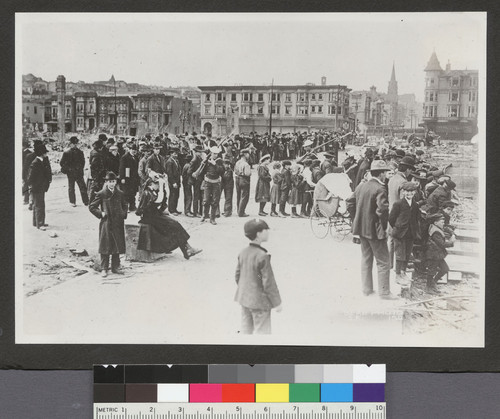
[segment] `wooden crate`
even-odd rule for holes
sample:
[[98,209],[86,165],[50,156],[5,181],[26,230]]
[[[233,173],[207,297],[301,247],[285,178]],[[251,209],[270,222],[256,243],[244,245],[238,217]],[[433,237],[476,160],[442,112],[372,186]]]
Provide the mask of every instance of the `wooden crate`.
[[152,262],[164,257],[164,254],[160,254],[141,250],[137,249],[138,240],[140,230],[149,228],[149,225],[131,224],[125,224],[126,255],[126,260],[132,261],[143,262]]

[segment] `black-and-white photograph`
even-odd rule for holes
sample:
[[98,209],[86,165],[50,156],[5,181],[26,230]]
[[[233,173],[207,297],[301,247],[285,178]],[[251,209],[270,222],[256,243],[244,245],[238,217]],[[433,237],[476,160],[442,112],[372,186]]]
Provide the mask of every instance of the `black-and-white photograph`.
[[429,347],[484,347],[485,322],[486,13],[144,13],[16,13],[16,219],[16,344],[195,344]]

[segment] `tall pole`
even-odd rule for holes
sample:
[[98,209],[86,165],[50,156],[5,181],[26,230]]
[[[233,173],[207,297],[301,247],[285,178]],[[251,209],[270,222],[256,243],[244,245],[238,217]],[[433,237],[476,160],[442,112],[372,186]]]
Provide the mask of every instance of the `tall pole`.
[[338,105],[339,99],[339,95],[340,85],[337,85],[336,100],[335,118],[335,131],[339,130],[338,129],[338,110],[339,106]]
[[272,115],[273,97],[273,91],[274,77],[272,80],[271,91],[270,106],[270,110],[269,127],[269,135],[273,134],[272,133]]
[[58,126],[60,134],[61,141],[63,142],[65,138],[65,76],[61,75],[57,77],[56,86],[57,93],[58,111]]
[[115,119],[115,123],[116,129],[115,133],[118,133],[118,118],[117,105],[116,86],[116,82],[113,76],[114,90],[114,101]]

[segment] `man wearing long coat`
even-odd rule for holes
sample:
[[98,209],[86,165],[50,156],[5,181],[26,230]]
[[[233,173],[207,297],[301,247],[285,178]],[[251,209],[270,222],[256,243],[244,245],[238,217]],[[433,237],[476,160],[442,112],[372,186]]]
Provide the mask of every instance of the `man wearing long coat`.
[[357,189],[356,204],[356,212],[353,223],[353,235],[360,235],[362,257],[361,262],[362,288],[364,295],[369,295],[373,293],[373,279],[372,275],[373,261],[375,256],[378,270],[378,292],[380,297],[384,299],[392,299],[390,292],[389,278],[390,264],[386,233],[389,215],[387,193],[385,187],[385,179],[386,173],[389,169],[384,160],[374,160],[371,165],[370,170],[372,178]]
[[52,179],[51,167],[47,155],[48,149],[42,144],[37,144],[34,148],[35,157],[30,166],[27,182],[30,188],[33,200],[33,226],[39,229],[44,230],[47,225],[45,222],[45,194],[48,190]]
[[178,157],[179,147],[172,147],[170,156],[166,162],[166,171],[168,179],[169,190],[168,209],[169,212],[174,215],[179,215],[180,213],[177,208],[180,193],[181,177],[181,173],[182,169]]
[[137,146],[133,144],[129,146],[129,147],[127,152],[120,158],[119,175],[126,201],[129,205],[130,211],[135,211],[136,207],[135,197],[139,186],[138,164],[137,151]]
[[77,137],[75,136],[70,138],[70,148],[63,153],[60,163],[61,167],[61,172],[67,175],[68,181],[68,193],[70,204],[75,207],[76,206],[75,183],[78,185],[80,192],[82,201],[86,207],[89,203],[88,192],[83,178],[85,163],[85,159],[83,151],[77,147],[79,141]]
[[99,232],[99,252],[101,255],[101,270],[103,278],[107,276],[109,268],[109,260],[111,254],[111,269],[113,273],[123,273],[119,270],[120,264],[120,259],[119,255],[125,253],[125,242],[124,221],[127,217],[127,204],[125,198],[124,193],[116,187],[116,176],[113,172],[109,172],[105,178],[105,184],[102,190],[97,193],[94,199],[89,206],[89,210],[96,218],[100,219]]

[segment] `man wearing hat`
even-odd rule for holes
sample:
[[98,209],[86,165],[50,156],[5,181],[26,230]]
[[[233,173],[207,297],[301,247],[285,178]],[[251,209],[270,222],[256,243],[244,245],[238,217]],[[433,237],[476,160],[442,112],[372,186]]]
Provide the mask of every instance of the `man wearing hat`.
[[442,209],[444,202],[452,200],[452,191],[456,189],[456,184],[451,179],[447,179],[430,194],[427,200],[427,211],[430,213],[435,213]]
[[445,260],[447,253],[446,248],[453,246],[455,239],[453,235],[450,239],[447,239],[444,229],[444,215],[438,212],[427,217],[427,221],[431,223],[429,227],[428,237],[426,245],[426,250],[424,255],[425,261],[427,280],[427,292],[434,294],[439,294],[436,284],[442,276],[450,270]]
[[22,187],[23,199],[23,204],[28,206],[29,202],[29,195],[30,197],[29,188],[27,182],[27,178],[30,165],[33,160],[32,158],[28,163],[27,160],[27,156],[34,154],[30,147],[29,141],[23,138],[22,157],[22,177],[23,183]]
[[76,207],[75,187],[75,181],[79,188],[82,200],[82,201],[86,207],[89,203],[88,192],[83,177],[85,163],[85,159],[83,151],[79,149],[77,145],[79,141],[76,136],[72,136],[69,141],[70,143],[70,148],[63,152],[60,162],[61,168],[61,172],[67,175],[68,181],[68,192],[70,204],[74,207]]
[[[104,144],[101,139],[97,139],[92,145],[93,148],[90,153],[89,160],[90,171],[89,188],[88,186],[89,194],[89,202],[92,202],[95,196],[95,194],[101,190],[104,184],[104,178],[106,174],[105,163],[105,159],[103,154]],[[99,138],[103,135],[105,134],[100,134]]]
[[202,222],[209,218],[211,224],[216,225],[216,217],[219,206],[219,204],[221,193],[221,180],[224,173],[224,168],[222,160],[219,156],[221,149],[217,146],[212,146],[210,149],[210,155],[202,172],[204,186],[203,189],[203,210],[204,208]]
[[370,167],[371,179],[357,189],[356,200],[356,212],[353,223],[353,234],[360,237],[362,255],[361,260],[362,290],[364,295],[374,294],[372,273],[373,265],[373,259],[375,258],[378,270],[378,295],[384,299],[395,299],[390,292],[389,274],[390,268],[390,262],[387,244],[387,227],[389,211],[385,181],[386,173],[389,169],[384,160],[374,160]]
[[151,146],[147,144],[141,145],[142,156],[139,161],[138,166],[138,173],[140,184],[139,188],[141,192],[144,184],[148,178],[147,161],[152,154],[153,150]]
[[250,150],[246,149],[242,149],[240,152],[240,159],[235,163],[234,171],[236,178],[237,206],[238,217],[247,217],[248,215],[245,211],[248,203],[250,190],[250,184],[251,168],[249,162],[250,154]]
[[182,214],[180,213],[177,208],[179,197],[181,181],[181,174],[182,168],[178,159],[178,154],[180,150],[178,146],[171,146],[170,149],[171,154],[170,155],[166,162],[166,172],[168,179],[169,193],[168,206],[168,210],[171,214],[176,215]]
[[364,159],[363,157],[358,163],[358,170],[356,176],[354,187],[355,188],[361,181],[364,177],[365,173],[370,170],[371,164],[373,160],[374,156],[374,154],[373,149],[369,148],[368,147],[365,151]]
[[133,143],[127,146],[128,151],[120,158],[119,175],[120,181],[124,192],[126,201],[129,205],[129,211],[135,211],[136,207],[136,195],[139,185],[138,165],[137,146]]
[[403,198],[396,201],[390,211],[389,218],[389,223],[392,228],[391,234],[394,242],[395,256],[396,261],[395,265],[396,281],[402,285],[409,285],[409,279],[406,275],[406,271],[413,247],[413,244],[418,235],[419,221],[420,212],[418,206],[414,200],[414,198],[417,187],[415,183],[406,181],[401,186]]
[[[389,212],[392,208],[392,207],[396,201],[402,198],[402,191],[401,186],[407,181],[410,174],[415,170],[413,158],[406,156],[401,159],[398,165],[398,169],[394,175],[389,180],[387,186],[388,192]],[[393,237],[391,233],[391,227],[389,224],[389,245],[391,269],[394,267],[394,244]]]
[[28,181],[27,181],[31,191],[33,202],[33,226],[41,230],[45,230],[46,225],[45,220],[45,194],[48,190],[52,179],[51,168],[47,156],[47,150],[44,144],[35,144],[34,149],[35,157],[30,166],[28,177]]
[[320,165],[320,169],[322,173],[323,176],[330,173],[333,173],[334,166],[337,164],[334,165],[333,162],[334,155],[328,152],[323,153],[324,159]]
[[415,169],[415,163],[413,158],[406,156],[401,159],[398,165],[398,169],[396,173],[391,178],[388,183],[388,190],[389,210],[391,209],[393,204],[398,200],[402,198],[402,194],[401,189],[402,184],[408,181],[409,176]]
[[121,156],[120,156],[118,147],[115,143],[109,147],[109,150],[106,156],[105,164],[105,168],[106,172],[112,172],[116,174],[117,176],[119,175],[120,165]]
[[193,208],[193,217],[200,217],[203,212],[203,205],[202,200],[203,196],[201,192],[201,187],[203,180],[203,176],[196,176],[201,165],[203,163],[202,154],[204,150],[202,145],[196,145],[193,150],[193,157],[190,163],[188,173],[187,171],[190,188],[192,188],[192,194],[193,200],[192,204]]
[[101,256],[101,273],[102,277],[107,277],[109,268],[109,260],[111,255],[111,269],[113,273],[122,274],[123,272],[119,270],[120,264],[120,259],[119,255],[125,253],[125,236],[124,221],[127,217],[127,205],[124,194],[117,187],[117,176],[112,172],[108,172],[105,177],[105,184],[102,190],[96,193],[94,200],[89,204],[89,210],[96,218],[100,219],[99,232],[99,252]]
[[152,171],[153,172],[160,175],[164,175],[166,173],[165,168],[166,170],[166,163],[164,158],[161,154],[163,147],[163,145],[158,141],[153,144],[153,154],[148,158],[147,165],[148,173]]

